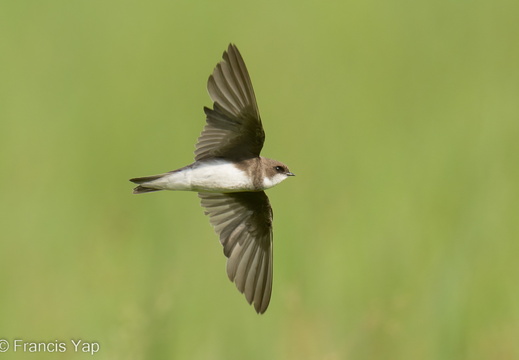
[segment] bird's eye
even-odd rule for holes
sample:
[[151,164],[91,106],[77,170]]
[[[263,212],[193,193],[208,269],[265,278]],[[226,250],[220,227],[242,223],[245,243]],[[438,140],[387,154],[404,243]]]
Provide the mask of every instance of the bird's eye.
[[275,166],[275,169],[276,171],[282,173],[280,172],[284,172],[284,171],[283,167],[279,166]]

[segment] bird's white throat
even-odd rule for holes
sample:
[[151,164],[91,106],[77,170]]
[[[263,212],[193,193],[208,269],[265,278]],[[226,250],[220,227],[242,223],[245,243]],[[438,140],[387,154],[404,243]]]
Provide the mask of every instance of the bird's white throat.
[[272,187],[280,183],[287,178],[287,175],[285,174],[275,174],[274,176],[269,178],[270,177],[265,176],[263,179],[263,189],[267,189]]

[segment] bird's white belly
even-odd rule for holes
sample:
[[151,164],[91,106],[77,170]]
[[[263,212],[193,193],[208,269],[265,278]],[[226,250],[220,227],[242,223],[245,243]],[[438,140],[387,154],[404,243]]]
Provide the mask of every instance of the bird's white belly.
[[208,192],[228,192],[249,191],[254,189],[251,178],[243,171],[239,169],[231,163],[223,161],[209,162],[211,163],[198,164],[180,171],[172,173],[164,177],[164,189],[173,190],[203,191]]

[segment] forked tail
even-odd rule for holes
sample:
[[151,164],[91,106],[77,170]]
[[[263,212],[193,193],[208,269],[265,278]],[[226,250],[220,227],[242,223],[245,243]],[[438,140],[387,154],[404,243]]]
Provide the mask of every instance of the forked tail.
[[138,194],[151,192],[160,191],[161,189],[152,188],[150,187],[146,187],[145,183],[148,183],[160,178],[164,176],[166,174],[159,174],[161,175],[156,175],[144,177],[134,178],[130,179],[130,181],[134,183],[140,185],[133,189],[133,194]]

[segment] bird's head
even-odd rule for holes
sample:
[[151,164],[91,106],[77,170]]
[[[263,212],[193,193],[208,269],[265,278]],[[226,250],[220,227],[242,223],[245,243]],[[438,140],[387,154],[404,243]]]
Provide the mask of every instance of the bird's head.
[[275,160],[263,158],[263,162],[264,176],[263,183],[264,189],[270,188],[280,183],[290,176],[295,176],[288,168],[285,164]]

